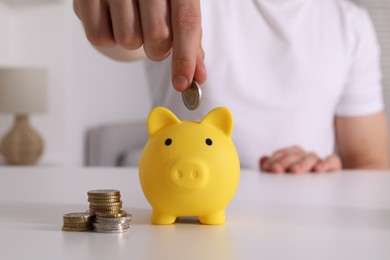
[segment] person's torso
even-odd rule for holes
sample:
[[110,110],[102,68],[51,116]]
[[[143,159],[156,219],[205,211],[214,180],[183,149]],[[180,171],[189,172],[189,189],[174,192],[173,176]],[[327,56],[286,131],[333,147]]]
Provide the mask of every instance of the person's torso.
[[304,149],[314,151],[323,157],[332,151],[334,144],[333,129],[334,113],[345,84],[352,59],[353,41],[352,37],[348,32],[348,13],[357,8],[341,0],[214,0],[202,2],[203,46],[206,55],[205,62],[208,75],[207,81],[202,87],[202,105],[197,111],[188,111],[182,103],[181,95],[171,87],[171,60],[167,59],[163,63],[147,62],[149,79],[154,105],[162,105],[169,108],[181,119],[200,119],[214,107],[225,106],[231,110],[235,123],[233,136],[243,167],[257,168],[259,156],[272,153],[277,149],[298,144]]

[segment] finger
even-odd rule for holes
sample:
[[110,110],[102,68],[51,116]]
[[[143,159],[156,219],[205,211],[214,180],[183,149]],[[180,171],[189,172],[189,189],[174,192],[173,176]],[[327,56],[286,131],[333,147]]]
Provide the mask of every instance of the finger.
[[200,5],[199,0],[171,0],[171,13],[173,37],[172,52],[172,73],[173,85],[178,91],[182,91],[188,88],[194,77],[199,51],[199,47],[201,44],[201,26]]
[[122,47],[126,49],[133,50],[137,49],[141,47],[143,42],[140,18],[139,14],[138,7],[136,0],[124,0],[120,1],[114,0],[110,0],[109,3],[112,22],[113,32],[116,42]]
[[264,156],[260,158],[259,162],[259,166],[262,172],[263,171],[267,171],[269,169],[264,168],[264,164],[269,160],[269,157],[268,156]]
[[142,29],[144,40],[144,49],[146,54],[149,58],[153,60],[160,61],[166,58],[170,54],[172,42],[170,12],[169,4],[168,0],[144,0],[139,2],[140,14],[142,22]]
[[302,160],[304,156],[304,153],[296,152],[292,153],[287,153],[282,157],[278,160],[274,161],[271,165],[270,168],[272,172],[285,172],[294,164]]
[[89,1],[80,1],[74,2],[74,9],[77,15],[81,20],[84,26],[87,38],[93,45],[102,47],[105,46],[112,46],[115,42],[113,35],[110,19],[109,11],[108,7],[105,2],[98,0],[91,0]]
[[313,170],[316,172],[325,172],[338,171],[342,169],[342,165],[340,157],[338,155],[332,154],[320,162],[315,165]]
[[316,165],[320,162],[320,158],[314,153],[308,153],[298,162],[291,165],[288,170],[289,171],[293,173],[300,173],[307,172],[311,171],[314,167]]
[[263,165],[266,165],[267,161],[268,160],[264,160],[264,162],[259,161],[260,166],[260,170],[263,172],[268,173],[274,173],[278,174],[279,173],[283,173],[285,172],[282,166],[276,163],[266,167]]
[[300,147],[295,145],[293,146],[281,149],[275,152],[275,156],[276,155],[279,153],[288,152],[286,151],[291,152],[303,152],[303,149]]
[[271,167],[271,165],[278,161],[282,158],[288,154],[298,154],[303,155],[304,153],[304,152],[300,147],[296,146],[291,146],[293,147],[290,147],[278,150],[271,156],[269,161],[263,166],[267,168]]
[[81,20],[80,11],[79,2],[78,0],[74,0],[73,3],[73,9],[77,17]]
[[204,62],[204,52],[200,47],[196,65],[196,67],[194,76],[194,80],[198,82],[199,84],[203,84],[205,81],[207,77],[207,74]]

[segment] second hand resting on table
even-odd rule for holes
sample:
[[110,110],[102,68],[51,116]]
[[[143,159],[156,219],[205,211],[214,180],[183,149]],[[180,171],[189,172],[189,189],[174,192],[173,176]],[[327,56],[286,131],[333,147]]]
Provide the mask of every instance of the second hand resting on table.
[[[74,0],[74,11],[84,25],[86,35],[89,41],[103,53],[116,60],[129,61],[146,57],[155,61],[161,61],[168,57],[172,51],[172,85],[178,91],[184,91],[190,84],[193,79],[202,84],[206,79],[206,71],[204,63],[204,54],[201,42],[202,36],[200,4],[200,0],[173,0],[169,1],[149,0],[142,1],[108,0]],[[335,117],[335,131],[338,148],[338,155],[332,154],[322,159],[314,153],[305,151],[297,146],[281,149],[268,156],[263,156],[259,161],[259,165],[262,171],[277,173],[289,172],[293,173],[339,171],[342,167],[351,168],[372,168],[377,169],[388,168],[387,127],[384,111],[373,115],[354,117]]]

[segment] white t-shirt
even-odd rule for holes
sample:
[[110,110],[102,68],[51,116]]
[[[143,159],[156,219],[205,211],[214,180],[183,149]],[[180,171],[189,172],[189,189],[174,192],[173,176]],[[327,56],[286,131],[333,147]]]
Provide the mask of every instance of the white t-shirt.
[[171,62],[170,58],[162,62],[147,61],[146,65],[154,106],[161,105],[170,109],[181,119],[201,119],[208,111],[218,106],[225,106],[231,110],[234,120],[233,138],[240,157],[242,167],[251,168],[258,168],[260,156],[269,155],[281,148],[297,145],[308,151],[312,151],[323,157],[332,153],[334,148],[334,116],[360,116],[375,113],[383,109],[379,55],[379,48],[373,27],[366,11],[345,0],[211,0],[202,2],[203,47],[206,55],[205,62],[208,78],[202,89],[203,94],[201,107],[195,111],[188,111],[182,103],[181,94],[175,91],[171,84]]

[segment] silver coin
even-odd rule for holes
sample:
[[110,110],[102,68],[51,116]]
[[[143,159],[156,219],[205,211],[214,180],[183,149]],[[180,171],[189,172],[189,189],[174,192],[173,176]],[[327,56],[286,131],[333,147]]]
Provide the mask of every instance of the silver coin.
[[95,223],[127,223],[131,222],[132,218],[132,216],[130,215],[128,216],[115,218],[111,218],[103,217],[96,216],[95,221]]
[[190,87],[182,93],[182,98],[183,102],[187,109],[192,110],[194,110],[199,107],[201,100],[201,90],[199,85],[196,81],[192,81],[192,83]]
[[111,223],[93,223],[93,227],[96,229],[109,230],[115,230],[119,229],[128,228],[130,227],[130,223],[123,224]]
[[[130,228],[130,226],[126,226],[128,227],[116,228],[93,228],[94,231],[120,231],[125,230]],[[92,230],[92,228],[89,229]]]
[[100,229],[115,229],[126,228],[130,226],[130,223],[93,223],[93,227]]
[[118,229],[93,229],[93,231],[98,232],[113,233],[124,232],[130,229],[129,226],[128,228]]
[[93,230],[96,232],[103,233],[124,233],[129,231],[131,229],[129,228],[125,228],[127,229],[117,230],[95,230],[97,229]]
[[94,222],[96,225],[95,226],[99,228],[100,227],[115,228],[118,227],[129,226],[131,222],[129,221],[125,221],[127,222]]
[[130,227],[125,227],[121,228],[113,229],[97,228],[92,229],[97,232],[103,232],[114,231],[112,232],[116,231],[119,232],[121,231],[130,229]]

